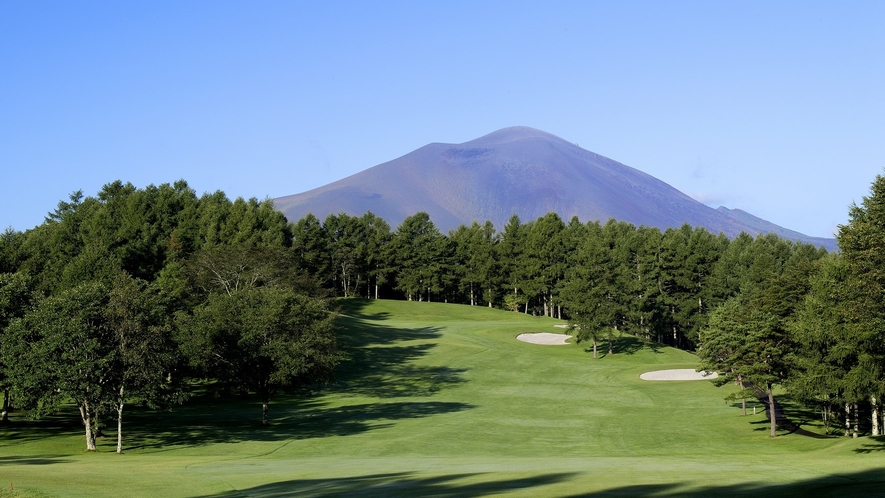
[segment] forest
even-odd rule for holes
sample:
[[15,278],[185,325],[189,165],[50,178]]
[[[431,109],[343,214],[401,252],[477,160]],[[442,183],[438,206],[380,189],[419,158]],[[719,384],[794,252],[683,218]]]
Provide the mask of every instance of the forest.
[[[288,220],[268,201],[229,199],[222,191],[199,195],[183,181],[142,188],[118,181],[106,184],[94,198],[77,191],[48,214],[43,224],[21,233],[8,228],[0,237],[0,385],[4,394],[1,423],[7,424],[12,409],[37,417],[74,404],[82,420],[88,450],[95,450],[95,438],[107,424],[116,424],[118,453],[122,451],[124,408],[134,405],[166,410],[186,401],[195,384],[225,393],[254,393],[262,399],[261,423],[267,424],[271,401],[277,392],[308,392],[331,380],[342,355],[336,340],[336,297],[433,301],[492,307],[564,319],[592,360],[622,334],[695,352],[701,359],[700,369],[719,372],[718,382],[741,386],[734,400],[764,394],[773,407],[775,393],[786,392],[819,412],[828,428],[852,435],[882,433],[881,395],[885,390],[885,244],[885,179],[877,177],[863,203],[850,207],[848,223],[838,230],[839,253],[769,235],[729,237],[686,225],[664,230],[618,222],[563,220],[555,212],[527,222],[514,216],[500,232],[489,222],[461,226],[447,234],[440,233],[426,213],[415,213],[394,229],[372,213]],[[775,412],[771,410],[771,436],[775,435]]]

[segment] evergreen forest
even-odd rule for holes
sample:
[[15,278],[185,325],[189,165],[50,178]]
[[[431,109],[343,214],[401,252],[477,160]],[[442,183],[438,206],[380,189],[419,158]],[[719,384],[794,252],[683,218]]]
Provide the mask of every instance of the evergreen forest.
[[21,233],[8,228],[0,237],[0,388],[3,392],[2,424],[13,411],[37,417],[75,406],[82,420],[87,450],[92,450],[104,427],[115,426],[118,452],[122,452],[126,407],[135,405],[168,410],[187,401],[195,385],[225,393],[252,393],[263,401],[256,419],[267,425],[276,393],[310,393],[332,379],[343,354],[336,338],[337,297],[445,302],[562,319],[593,362],[622,335],[695,352],[701,359],[699,370],[719,372],[718,382],[741,386],[734,398],[766,399],[770,410],[771,436],[775,436],[777,393],[786,392],[820,414],[830,432],[853,436],[882,433],[881,397],[885,390],[885,212],[885,178],[877,177],[863,202],[850,208],[848,222],[838,230],[839,253],[769,235],[729,237],[686,225],[665,230],[615,221],[562,220],[555,212],[531,221],[514,217],[499,231],[488,221],[441,233],[426,213],[416,213],[394,228],[373,213],[287,220],[269,201],[230,199],[221,191],[199,195],[183,181],[141,188],[117,180],[90,198],[77,191],[48,214],[43,224]]

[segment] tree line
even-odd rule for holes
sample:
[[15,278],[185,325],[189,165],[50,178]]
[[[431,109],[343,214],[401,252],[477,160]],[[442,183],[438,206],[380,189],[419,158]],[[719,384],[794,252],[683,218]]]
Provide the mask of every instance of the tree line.
[[187,398],[186,380],[200,377],[219,390],[257,393],[262,398],[262,422],[267,423],[268,403],[277,391],[305,389],[329,379],[341,355],[335,343],[333,297],[390,298],[487,306],[568,320],[579,341],[597,347],[623,334],[699,352],[705,369],[720,371],[722,380],[764,393],[774,405],[774,386],[785,386],[792,395],[820,409],[828,424],[840,413],[857,428],[862,416],[879,433],[882,379],[885,276],[880,276],[885,207],[883,180],[877,177],[872,195],[850,211],[851,221],[839,229],[840,254],[771,235],[729,237],[686,225],[664,230],[614,221],[563,221],[555,212],[524,222],[514,215],[499,233],[490,222],[463,225],[443,235],[424,212],[407,217],[395,230],[373,213],[331,215],[322,221],[311,214],[291,223],[268,201],[229,199],[221,191],[199,196],[183,181],[140,189],[118,181],[105,185],[95,198],[76,193],[50,213],[43,224],[22,233],[8,230],[0,238],[0,382],[4,392],[3,421],[12,403],[35,414],[52,412],[65,400],[74,399],[80,412],[90,450],[106,418],[116,418],[120,438],[124,405],[134,403],[167,408]]
[[117,452],[122,452],[124,408],[133,404],[167,409],[186,400],[191,379],[202,379],[200,384],[220,391],[258,394],[262,401],[262,423],[268,424],[268,403],[279,390],[305,390],[328,379],[340,358],[333,329],[335,316],[324,294],[294,264],[289,223],[268,201],[228,199],[221,191],[199,197],[183,181],[140,189],[118,181],[105,185],[95,198],[74,193],[47,216],[44,223],[23,233],[6,230],[0,239],[0,387],[4,395],[1,423],[7,423],[12,406],[36,416],[55,412],[72,400],[83,422],[87,450],[95,450],[95,440],[109,420],[117,423]]

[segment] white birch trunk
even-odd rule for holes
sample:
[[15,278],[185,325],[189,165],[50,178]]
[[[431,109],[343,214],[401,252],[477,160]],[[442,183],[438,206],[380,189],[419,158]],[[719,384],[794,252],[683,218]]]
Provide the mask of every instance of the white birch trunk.
[[858,407],[857,403],[854,403],[853,406],[854,412],[854,416],[853,437],[854,439],[858,438],[859,430],[859,418],[858,413],[859,415]]
[[4,399],[2,407],[2,414],[0,414],[0,426],[8,423],[9,402],[9,398],[10,394],[9,389],[4,389]]
[[96,451],[95,440],[95,436],[92,425],[91,414],[88,407],[88,403],[82,402],[79,407],[81,418],[84,424],[86,440],[87,451]]

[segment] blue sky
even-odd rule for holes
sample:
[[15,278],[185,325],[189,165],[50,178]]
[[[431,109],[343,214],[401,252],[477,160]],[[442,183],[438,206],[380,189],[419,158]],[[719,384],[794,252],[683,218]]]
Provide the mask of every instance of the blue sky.
[[574,2],[318,2],[272,1],[32,2],[11,0],[0,3],[0,228],[31,229],[75,189],[93,196],[104,184],[119,178],[140,187],[185,179],[199,193],[223,189],[230,197],[277,197],[312,189],[407,153],[430,142],[461,143],[507,126],[522,125],[541,129],[650,174],[705,203],[741,209],[807,235],[830,236],[885,165],[885,2],[586,1]]

